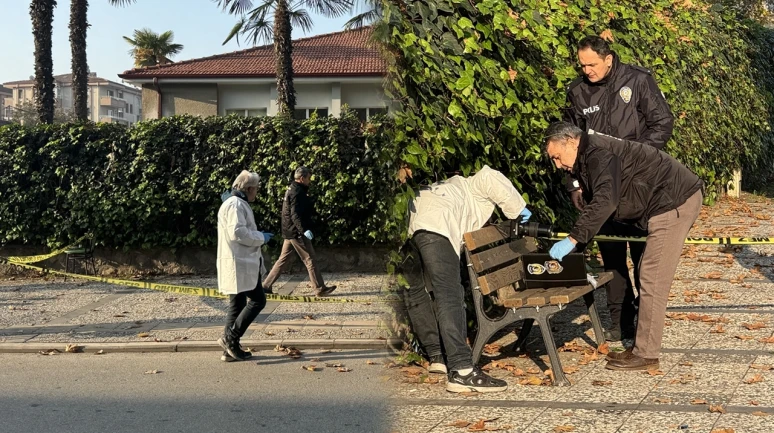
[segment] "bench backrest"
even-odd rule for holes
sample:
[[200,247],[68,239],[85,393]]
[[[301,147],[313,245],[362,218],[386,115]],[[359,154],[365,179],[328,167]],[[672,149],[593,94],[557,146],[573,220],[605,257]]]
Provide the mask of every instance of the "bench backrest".
[[468,263],[474,272],[477,281],[470,282],[477,286],[483,295],[491,295],[497,292],[498,298],[506,298],[515,291],[523,290],[523,265],[521,259],[522,254],[531,253],[537,251],[537,245],[534,238],[526,237],[512,239],[510,232],[510,222],[505,222],[500,224],[488,226],[476,231],[465,233],[463,237],[468,258]]

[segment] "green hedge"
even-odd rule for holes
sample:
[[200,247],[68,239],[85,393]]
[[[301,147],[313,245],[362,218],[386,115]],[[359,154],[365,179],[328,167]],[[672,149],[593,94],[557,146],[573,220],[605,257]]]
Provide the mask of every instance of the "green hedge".
[[[545,127],[560,116],[566,101],[565,86],[578,75],[574,46],[587,34],[609,34],[613,39],[612,47],[624,62],[639,64],[651,68],[676,117],[674,136],[666,150],[684,162],[708,183],[711,202],[729,178],[733,169],[749,163],[771,149],[766,101],[753,78],[747,25],[721,8],[698,1],[644,0],[601,1],[595,0],[486,0],[471,2],[463,0],[435,0],[427,2],[384,1],[384,21],[376,33],[390,57],[390,93],[403,107],[396,115],[395,139],[404,150],[401,157],[414,176],[413,184],[433,181],[461,170],[464,175],[487,164],[506,173],[539,213],[538,219],[569,221],[572,214],[558,176],[541,151],[541,137]],[[408,187],[398,198],[398,206],[405,206],[412,194]]]
[[392,210],[391,192],[396,182],[391,164],[398,151],[383,132],[390,125],[376,118],[364,127],[351,111],[338,118],[314,118],[302,122],[274,117],[253,118],[177,116],[139,123],[130,129],[108,124],[59,124],[28,128],[14,124],[0,128],[0,187],[3,193],[0,203],[0,239],[4,243],[17,243],[59,245],[90,231],[100,245],[129,248],[211,246],[216,242],[216,223],[221,193],[228,189],[239,171],[246,168],[261,173],[264,183],[254,206],[258,228],[279,234],[282,200],[293,169],[300,165],[309,165],[314,174],[311,192],[316,203],[318,227],[315,233],[318,240],[337,244],[387,241],[396,229],[389,222]]
[[[747,36],[749,40],[749,55],[755,81],[758,88],[758,98],[765,102],[768,109],[769,125],[774,125],[774,28],[762,26],[754,22],[747,22]],[[770,130],[763,136],[763,147],[760,153],[750,155],[745,161],[743,176],[743,185],[745,189],[762,189],[774,183],[774,131]]]

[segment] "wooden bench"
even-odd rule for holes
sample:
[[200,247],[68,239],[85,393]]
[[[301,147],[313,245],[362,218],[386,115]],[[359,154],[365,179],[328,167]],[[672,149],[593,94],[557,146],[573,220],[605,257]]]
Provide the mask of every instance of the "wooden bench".
[[[550,318],[576,299],[583,298],[587,306],[598,347],[605,341],[594,299],[594,287],[590,284],[573,287],[560,287],[545,289],[526,289],[523,279],[522,254],[538,251],[534,237],[514,238],[510,236],[510,224],[506,222],[464,234],[464,249],[478,324],[478,329],[472,349],[474,365],[478,362],[484,347],[498,331],[518,321],[524,321],[514,348],[518,351],[522,351],[535,320],[539,325],[554,376],[554,385],[571,385],[563,372],[550,325]],[[597,288],[602,287],[612,279],[612,273],[604,272],[597,277]],[[504,308],[487,308],[484,296],[495,305]]]

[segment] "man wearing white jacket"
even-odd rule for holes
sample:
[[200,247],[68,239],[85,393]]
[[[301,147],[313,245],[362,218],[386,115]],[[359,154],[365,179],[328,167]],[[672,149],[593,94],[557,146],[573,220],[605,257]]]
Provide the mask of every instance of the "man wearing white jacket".
[[224,201],[218,212],[218,241],[217,258],[218,288],[221,293],[229,295],[229,304],[224,334],[217,342],[224,350],[221,361],[245,360],[251,358],[251,354],[242,350],[239,341],[255,318],[266,305],[266,299],[261,283],[261,275],[266,273],[260,248],[274,235],[258,231],[252,209],[248,203],[255,201],[260,179],[258,174],[245,171],[241,172],[232,185],[231,196]]
[[[524,200],[509,180],[499,172],[485,165],[478,173],[468,178],[456,176],[421,189],[409,207],[410,215],[409,226],[410,246],[418,257],[412,257],[407,260],[404,274],[409,284],[408,297],[408,311],[415,333],[431,359],[432,367],[437,372],[445,372],[441,348],[442,340],[448,367],[447,392],[493,392],[507,390],[506,382],[489,376],[473,365],[471,350],[466,341],[466,320],[463,288],[460,275],[460,258],[464,233],[481,229],[493,214],[496,205],[500,207],[507,218],[527,220],[531,215]],[[430,290],[433,294],[435,310],[429,295]]]

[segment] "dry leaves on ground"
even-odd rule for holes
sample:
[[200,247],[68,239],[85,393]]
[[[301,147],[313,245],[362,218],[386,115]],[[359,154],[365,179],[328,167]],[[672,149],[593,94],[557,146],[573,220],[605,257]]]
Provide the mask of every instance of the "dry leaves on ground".
[[145,374],[158,374],[162,372],[159,370],[149,370],[144,373]]
[[765,343],[769,344],[774,343],[774,336],[771,337],[758,339],[759,342]]
[[653,402],[658,403],[669,404],[673,402],[670,399],[666,398],[655,398]]
[[742,323],[741,326],[742,326],[748,330],[754,330],[761,329],[766,327],[766,323],[761,321],[757,322],[751,323]]
[[81,346],[73,344],[67,344],[65,348],[65,352],[70,353],[78,353],[82,352],[83,348],[83,346]]
[[483,349],[483,352],[491,355],[495,355],[500,354],[501,349],[503,345],[497,344],[486,344]]
[[337,370],[337,372],[350,372],[353,370],[350,368],[342,367],[338,367]]
[[311,364],[313,365],[305,365],[301,368],[307,371],[311,371],[312,372],[321,370],[321,368],[319,368],[315,365]]
[[301,351],[293,347],[287,347],[280,345],[278,345],[273,349],[277,352],[285,353],[285,354],[294,359],[299,359],[302,355]]
[[759,402],[755,400],[751,400],[748,402],[750,405],[757,406],[759,405]]
[[693,366],[693,363],[689,361],[684,361],[677,364],[680,366],[686,366],[688,367]]
[[597,350],[600,354],[605,355],[607,355],[609,352],[609,345],[608,343],[604,343],[598,347]]
[[336,368],[345,367],[345,365],[340,363],[326,363],[325,366],[331,368]]
[[758,416],[769,416],[769,414],[765,412],[761,411],[754,411],[756,412],[752,412],[751,415]]
[[52,355],[56,355],[62,352],[56,349],[50,349],[48,350],[44,350],[37,352],[41,355],[51,356]]
[[718,429],[714,429],[710,432],[713,433],[735,433],[735,430],[732,428],[720,428]]
[[758,383],[764,381],[764,379],[762,375],[761,374],[757,374],[752,377],[743,381],[746,384],[751,384]]
[[770,365],[762,364],[751,364],[748,368],[769,371],[774,370],[774,366]]
[[723,277],[723,273],[719,271],[713,271],[702,276],[699,278],[708,279],[720,279]]
[[726,330],[723,326],[722,324],[718,324],[717,326],[710,331],[710,333],[717,334],[721,334],[726,332]]
[[743,341],[747,341],[754,340],[755,337],[754,336],[746,335],[736,335],[733,337]]
[[709,409],[708,407],[709,412],[714,413],[719,413],[723,414],[727,413],[726,409],[721,405],[709,405]]
[[593,380],[592,383],[593,386],[606,386],[611,385],[614,383],[611,381]]
[[683,374],[678,378],[674,379],[669,382],[669,384],[686,384],[690,383],[696,379],[696,376],[693,374]]
[[372,360],[367,360],[366,363],[368,365],[377,365],[378,363]]
[[575,431],[575,427],[571,425],[561,425],[556,427],[551,431],[554,433],[567,433]]
[[93,354],[97,355],[101,355],[107,353],[103,350],[101,349],[99,350]]
[[150,335],[149,333],[145,332],[137,334],[137,337],[144,338],[149,337]]
[[690,401],[690,404],[695,405],[705,405],[709,403],[704,399],[698,399],[698,398]]
[[575,366],[563,366],[563,368],[562,369],[565,374],[572,374],[576,373],[580,370],[579,367]]
[[661,376],[665,374],[663,371],[655,369],[651,369],[653,370],[647,370],[643,372],[643,374],[647,374],[651,376]]
[[314,316],[310,314],[303,316],[303,319],[310,320],[314,320]]

